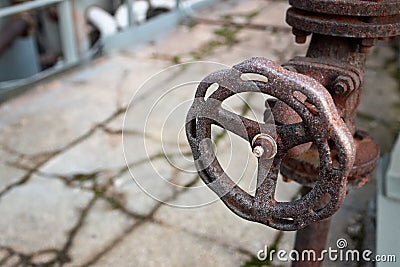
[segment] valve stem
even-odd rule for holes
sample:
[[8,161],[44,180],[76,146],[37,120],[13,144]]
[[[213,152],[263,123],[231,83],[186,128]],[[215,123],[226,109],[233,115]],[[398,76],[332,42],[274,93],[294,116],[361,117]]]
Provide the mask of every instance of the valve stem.
[[277,145],[274,139],[269,135],[264,133],[260,133],[255,136],[252,141],[251,144],[253,148],[253,153],[258,159],[262,156],[267,159],[271,159],[272,158],[276,155],[277,151]]
[[264,153],[264,149],[260,146],[256,146],[255,148],[254,146],[253,153],[257,158],[260,158]]

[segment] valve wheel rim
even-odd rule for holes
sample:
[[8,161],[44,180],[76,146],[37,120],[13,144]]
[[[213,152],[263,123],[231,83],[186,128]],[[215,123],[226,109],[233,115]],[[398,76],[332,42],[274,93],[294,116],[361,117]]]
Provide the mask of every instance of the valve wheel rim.
[[[252,58],[235,66],[231,69],[215,72],[206,77],[198,87],[195,100],[187,116],[186,131],[200,177],[221,199],[233,212],[245,219],[258,222],[282,230],[296,230],[316,221],[329,217],[339,208],[346,191],[346,178],[349,173],[354,161],[354,146],[351,135],[344,123],[337,113],[335,106],[326,89],[313,79],[304,75],[288,71],[272,61],[262,58]],[[263,167],[268,159],[258,157],[257,189],[254,197],[236,185],[219,164],[210,142],[203,142],[211,139],[211,124],[218,124],[208,117],[208,112],[217,112],[218,119],[222,115],[231,118],[233,114],[226,112],[221,112],[220,104],[229,97],[235,94],[243,92],[249,82],[257,85],[260,92],[277,98],[287,104],[299,114],[303,121],[301,123],[278,126],[276,136],[272,130],[272,125],[256,122],[237,115],[238,120],[242,121],[246,129],[246,133],[230,131],[242,137],[250,143],[256,135],[264,133],[276,138],[278,148],[275,156],[272,160],[271,168],[267,170]],[[320,168],[319,177],[314,186],[308,194],[295,201],[287,202],[279,202],[275,200],[274,196],[280,165],[288,149],[311,140],[317,146],[320,157]],[[215,83],[222,84],[228,80],[236,82],[233,91],[221,86],[205,100],[205,95],[210,86]],[[269,81],[241,81],[240,74],[254,73],[265,76]],[[339,166],[333,166],[331,158],[328,140],[338,148],[339,154]],[[307,97],[308,103],[303,103],[296,98],[294,92],[299,92]],[[316,208],[316,203],[320,202],[328,193],[329,201],[325,206]],[[231,127],[227,122],[227,128]]]

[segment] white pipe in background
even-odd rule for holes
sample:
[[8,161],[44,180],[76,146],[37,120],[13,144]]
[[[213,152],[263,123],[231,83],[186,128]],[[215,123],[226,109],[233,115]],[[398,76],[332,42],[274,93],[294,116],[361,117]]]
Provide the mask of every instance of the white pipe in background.
[[[110,14],[101,8],[96,6],[92,6],[87,9],[87,17],[88,21],[94,25],[100,32],[102,38],[114,35],[120,29],[125,29],[129,27],[128,9],[126,4],[121,4],[117,9],[115,13],[114,17]],[[146,21],[147,12],[149,8],[149,3],[145,0],[140,0],[138,1],[134,1],[132,7],[134,18],[134,23],[140,24]],[[152,8],[161,8],[174,9],[176,5],[176,0],[151,0]]]
[[114,35],[118,32],[118,26],[116,21],[113,16],[101,8],[96,6],[92,6],[87,9],[87,17],[88,21],[94,25],[100,32],[101,38],[103,38]]
[[[134,22],[138,24],[143,23],[146,19],[147,10],[149,9],[149,5],[147,1],[134,1],[132,7],[134,16]],[[117,24],[119,28],[123,29],[127,28],[129,23],[128,14],[128,9],[126,4],[121,4],[123,5],[119,6],[115,13],[115,19]]]
[[[155,8],[163,8],[174,9],[176,6],[176,0],[151,0],[152,7]],[[186,1],[181,1],[184,2]]]

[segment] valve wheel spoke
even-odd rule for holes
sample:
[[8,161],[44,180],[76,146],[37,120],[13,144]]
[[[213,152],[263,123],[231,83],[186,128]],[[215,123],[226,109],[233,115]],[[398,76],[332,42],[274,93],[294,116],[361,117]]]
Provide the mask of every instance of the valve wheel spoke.
[[279,146],[280,145],[282,149],[282,150],[286,151],[298,145],[310,142],[312,142],[312,135],[309,134],[305,125],[303,122],[299,122],[301,123],[296,123],[284,125],[277,126],[276,128],[277,134],[280,138]]
[[213,121],[213,124],[217,125],[242,138],[250,143],[254,138],[257,134],[264,133],[271,135],[273,135],[275,125],[273,125],[255,121],[227,110],[219,106],[218,113],[217,120]]
[[271,205],[271,201],[275,201],[274,199],[276,184],[278,177],[280,169],[280,165],[282,161],[282,156],[278,154],[275,157],[270,168],[264,167],[269,165],[265,162],[271,159],[260,158],[258,163],[257,178],[257,187],[255,196],[256,200],[269,201]]

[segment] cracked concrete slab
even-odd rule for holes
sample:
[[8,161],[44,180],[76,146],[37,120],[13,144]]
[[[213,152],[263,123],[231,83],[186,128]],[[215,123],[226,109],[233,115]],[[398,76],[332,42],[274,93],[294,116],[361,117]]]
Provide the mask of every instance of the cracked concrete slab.
[[[260,11],[258,15],[254,17],[255,18],[251,21],[254,23],[260,24],[277,26],[290,29],[290,26],[286,23],[285,18],[287,9],[290,7],[289,3],[286,1],[265,1],[266,3],[264,8],[256,9],[254,10]],[[260,1],[255,1],[258,2]]]
[[[101,130],[96,130],[93,135],[48,161],[39,171],[42,173],[66,176],[77,174],[88,174],[106,170],[118,170],[126,166],[124,155],[122,139],[121,134],[109,134]],[[135,136],[125,136],[124,143],[126,147],[125,153],[127,162],[130,163],[146,159],[150,156],[159,152],[151,145],[146,147],[147,152],[143,146],[143,137]],[[129,148],[135,148],[133,150]]]
[[63,266],[81,266],[86,262],[91,260],[98,255],[103,253],[108,247],[112,247],[114,241],[119,238],[123,238],[127,231],[135,224],[136,220],[127,216],[120,211],[114,208],[108,203],[100,199],[99,198],[89,212],[81,227],[80,227],[75,238],[69,254],[72,261]]
[[[124,131],[154,137],[154,141],[163,139],[174,142],[186,143],[184,128],[187,112],[194,98],[197,86],[204,77],[214,71],[228,67],[222,64],[210,62],[192,62],[176,66],[174,66],[152,77],[144,86],[141,90],[148,92],[145,98],[135,96],[129,106],[126,112],[125,117]],[[119,116],[118,121],[124,120],[122,116]],[[114,123],[112,127],[116,127]]]
[[9,186],[19,181],[26,175],[27,171],[15,168],[3,163],[0,163],[1,174],[0,179],[0,192],[1,192]]
[[127,171],[121,176],[114,179],[113,188],[114,192],[124,195],[124,207],[131,212],[145,216],[147,216],[159,205],[171,197],[178,188],[172,181],[175,173],[170,165],[163,157],[159,159],[150,159],[142,164],[138,165],[132,165],[129,172]]
[[241,266],[248,257],[233,249],[214,242],[210,242],[208,239],[186,233],[172,227],[167,227],[151,223],[147,223],[131,233],[109,253],[100,258],[99,261],[92,265],[97,267],[106,266],[124,266],[128,263],[133,266],[141,267],[170,266],[213,266],[217,267],[221,266]]
[[[400,124],[400,117],[395,113],[390,111],[400,102],[400,97],[398,89],[398,82],[385,71],[381,70],[375,70],[368,68],[365,75],[365,86],[360,105],[359,110],[360,113],[365,114],[378,120],[382,120],[388,123]],[[381,95],[385,93],[386,98],[375,98],[374,101],[362,101],[365,99],[371,99],[373,95]]]
[[239,63],[246,59],[257,56],[270,59],[279,63],[283,63],[297,55],[304,55],[307,48],[307,45],[298,45],[294,44],[293,36],[288,31],[272,33],[268,31],[263,31],[247,29],[243,29],[236,35],[239,41],[239,45],[235,45],[231,47],[218,47],[213,54],[204,56],[204,60],[218,61],[231,66]]
[[[400,105],[399,82],[391,76],[389,74],[386,70],[367,68],[366,72],[364,89],[358,113],[358,117],[357,126],[362,129],[369,131],[374,139],[379,141],[379,144],[382,152],[389,152],[400,129]],[[377,95],[383,96],[385,97],[376,97]]]
[[[23,154],[33,155],[48,152],[58,151],[87,132],[97,124],[108,118],[112,113],[116,111],[116,103],[108,100],[116,98],[116,91],[114,87],[115,79],[111,71],[110,75],[101,75],[93,80],[82,80],[78,77],[73,77],[70,81],[60,82],[54,82],[54,85],[44,86],[45,89],[38,88],[27,93],[18,98],[13,99],[0,106],[0,114],[6,122],[0,129],[0,143],[17,151]],[[104,70],[100,67],[92,68],[100,72],[108,70],[112,66],[106,66]],[[103,83],[100,88],[96,82]],[[85,73],[84,70],[79,73]]]
[[[201,44],[209,42],[215,38],[213,31],[220,27],[212,25],[196,24],[193,21],[194,25],[180,25],[175,29],[166,35],[165,38],[158,40],[148,45],[139,51],[128,51],[138,57],[148,60],[148,58],[154,58],[166,61],[170,63],[175,63],[184,62],[192,60],[191,52],[196,50]],[[178,42],[175,40],[184,40],[190,37],[194,41],[190,42]]]
[[[348,244],[347,249],[360,249],[362,245],[360,239],[363,235],[362,230],[363,224],[362,220],[366,215],[366,211],[371,200],[374,197],[376,188],[375,181],[371,181],[361,189],[351,190],[345,199],[340,209],[332,216],[331,223],[335,227],[331,227],[330,232],[328,236],[327,245],[334,249],[337,248],[337,240],[341,238],[345,238]],[[357,262],[335,262],[325,261],[323,266],[329,267],[350,266],[358,266]]]
[[145,90],[141,90],[141,86],[151,77],[161,71],[170,66],[169,62],[166,62],[162,60],[147,58],[146,60],[131,56],[130,54],[123,51],[117,51],[112,54],[109,60],[111,60],[118,66],[123,69],[123,73],[119,73],[118,80],[117,79],[113,85],[117,93],[115,101],[118,108],[125,109],[129,103],[133,96],[140,97],[144,97],[150,92]]
[[[221,243],[256,254],[258,250],[263,248],[265,243],[267,245],[273,241],[277,231],[273,229],[260,224],[250,222],[240,218],[232,213],[225,205],[216,198],[213,192],[206,192],[190,190],[181,194],[174,203],[199,203],[200,199],[205,203],[209,202],[210,200],[215,199],[214,203],[209,204],[202,207],[194,208],[181,208],[165,206],[161,207],[155,215],[155,219],[160,221],[164,224],[176,227],[184,231],[204,236],[216,243]],[[198,182],[197,187],[203,184]]]
[[41,265],[45,265],[57,258],[57,253],[58,252],[49,250],[50,251],[39,252],[41,253],[36,253],[33,255],[32,256],[31,261],[32,263],[40,266]]
[[[249,30],[252,26],[246,26],[242,29],[238,25],[251,23],[254,27],[264,26],[269,27],[274,30],[283,31],[285,37],[289,37],[291,49],[293,46],[293,38],[289,33],[290,29],[284,20],[284,16],[286,9],[289,5],[285,2],[267,1],[259,1],[231,2],[219,3],[205,12],[199,11],[192,17],[193,21],[188,21],[186,25],[182,25],[162,39],[146,47],[138,52],[129,52],[139,57],[151,57],[168,61],[174,64],[193,60],[204,59],[221,62],[230,65],[237,63],[234,60],[238,58],[247,58],[251,56],[266,56],[272,59],[276,57],[272,48],[266,49],[266,45],[272,46],[278,44],[280,49],[282,49],[281,42],[275,42],[275,38],[280,35],[280,33]],[[240,49],[245,45],[237,43],[246,43],[253,38],[253,43],[257,43],[257,50],[253,49]],[[184,40],[189,38],[197,41],[193,42],[176,42],[177,38]],[[286,54],[295,54],[297,50],[290,49],[290,53],[286,52]],[[225,54],[233,55],[234,59],[228,58]],[[228,47],[228,53],[221,52],[226,50]]]
[[214,18],[221,18],[225,17],[230,16],[234,19],[237,17],[242,17],[251,16],[255,12],[261,10],[265,10],[269,5],[272,1],[263,1],[251,0],[249,1],[222,1],[214,5],[206,10],[200,10],[196,13],[199,17]]
[[1,262],[6,259],[9,255],[9,252],[8,251],[4,249],[0,249],[0,262]]
[[17,266],[19,264],[20,260],[20,258],[16,255],[10,255],[10,256],[6,258],[4,262],[2,262],[3,265],[8,267],[9,266]]
[[[249,252],[255,254],[266,245],[271,245],[278,231],[260,224],[250,222],[240,218],[231,212],[218,198],[213,192],[206,187],[202,181],[199,181],[186,191],[172,201],[172,205],[181,205],[186,204],[187,206],[194,205],[190,208],[169,206],[164,206],[159,209],[155,215],[155,219],[160,221],[165,224],[172,225],[193,233],[206,236],[219,242],[226,243]],[[289,201],[298,191],[299,187],[296,183],[285,184],[280,178],[276,198],[281,201]],[[248,184],[250,175],[244,175],[244,181],[240,181],[243,189]],[[293,235],[280,245],[288,247],[293,240]],[[237,167],[236,174],[238,169],[243,169],[236,163],[232,164]],[[199,205],[200,202],[202,206],[194,208],[193,206]]]
[[400,97],[399,92],[400,88],[399,73],[399,63],[396,54],[400,53],[396,49],[383,42],[379,42],[377,46],[373,49],[372,53],[367,56],[367,62],[365,74],[365,81],[357,118],[357,127],[361,129],[369,131],[372,137],[380,144],[381,154],[389,152],[394,143],[400,129]]
[[85,207],[93,194],[79,189],[72,189],[65,186],[63,182],[55,178],[42,178],[34,175],[29,182],[14,189],[0,199],[0,227],[2,231],[0,238],[0,245],[12,248],[19,252],[28,253],[33,253],[40,250],[51,249],[61,249],[68,238],[68,231],[72,228],[79,218],[79,210]]
[[[173,165],[179,166],[186,169],[188,163],[186,159],[187,155],[191,154],[189,145],[186,140],[184,125],[184,114],[182,114],[171,116],[177,118],[176,120],[171,120],[171,117],[161,121],[152,124],[145,128],[151,128],[154,130],[147,130],[145,135],[138,132],[140,128],[139,123],[135,125],[133,117],[126,120],[126,128],[123,127],[124,118],[124,114],[121,114],[104,126],[105,131],[114,134],[122,134],[127,139],[136,137],[142,139],[140,146],[145,149],[149,148],[148,151],[157,151],[162,154],[167,155]],[[173,121],[172,125],[165,124],[164,121]],[[188,161],[192,164],[192,159]],[[164,127],[160,126],[161,122]],[[160,113],[164,115],[164,112]],[[145,124],[145,121],[141,122]],[[150,158],[153,155],[149,155]],[[135,118],[140,116],[135,116]]]

